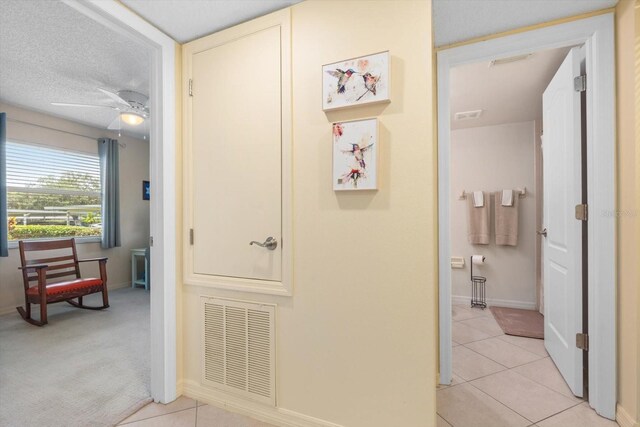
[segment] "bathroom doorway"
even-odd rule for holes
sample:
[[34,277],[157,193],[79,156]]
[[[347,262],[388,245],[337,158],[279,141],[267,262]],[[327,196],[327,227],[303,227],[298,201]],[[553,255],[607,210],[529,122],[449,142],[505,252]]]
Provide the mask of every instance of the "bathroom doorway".
[[[556,74],[564,67],[578,67],[570,83],[578,85],[581,63],[586,74],[585,96],[577,95],[585,105],[587,184],[586,196],[592,210],[613,209],[614,201],[602,193],[614,194],[613,165],[613,56],[602,52],[612,50],[612,17],[605,15],[444,50],[438,52],[440,323],[440,383],[449,388],[439,391],[439,395],[454,394],[455,383],[471,394],[462,400],[486,395],[526,421],[536,422],[582,404],[578,399],[588,387],[588,405],[607,418],[615,418],[615,332],[614,290],[595,283],[615,283],[613,255],[613,222],[595,217],[585,224],[574,217],[574,205],[584,204],[580,171],[562,169],[572,158],[582,167],[580,138],[576,157],[567,157],[553,144],[547,144],[547,163],[543,174],[541,133],[560,142],[567,127],[559,118],[564,110],[543,111],[541,98]],[[485,255],[485,264],[474,265],[474,274],[486,277],[486,304],[508,308],[538,310],[546,314],[545,341],[505,334],[493,313],[471,306],[470,258],[472,254]],[[504,230],[496,229],[495,212],[489,212],[489,229],[470,233],[467,221],[475,206],[474,191],[483,191],[484,203],[493,209],[502,205],[503,190],[512,190],[513,205],[519,205],[515,241],[507,232],[508,245],[498,244],[505,239]],[[510,399],[520,394],[506,385],[532,392],[539,385],[539,395],[558,393],[553,401],[534,409]],[[586,258],[598,261],[585,264],[589,319],[582,319],[582,261],[582,229],[588,230]],[[544,277],[555,283],[570,283],[571,293],[551,295],[555,304],[544,306]],[[548,370],[558,365],[566,383],[561,390],[556,375],[553,384],[540,384],[544,364]],[[576,347],[574,334],[587,333],[599,344],[588,353]],[[550,251],[565,245],[576,256],[566,262]],[[591,376],[583,382],[582,368],[590,366]],[[545,227],[552,223],[554,236],[545,237]],[[543,186],[547,192],[547,211],[543,214]],[[529,101],[524,94],[537,91],[537,101]],[[478,234],[482,244],[474,245],[471,234]],[[534,105],[535,116],[526,116],[525,110]],[[539,60],[540,66],[537,80],[532,74]],[[443,412],[461,413],[444,405]],[[561,130],[555,135],[547,131],[554,127]],[[582,113],[578,103],[578,129]],[[508,67],[516,71],[506,78]],[[594,185],[594,176],[604,177]],[[567,352],[558,352],[558,342]],[[456,83],[464,89],[456,94]],[[476,361],[475,369],[464,369]],[[504,425],[518,425],[514,420]]]

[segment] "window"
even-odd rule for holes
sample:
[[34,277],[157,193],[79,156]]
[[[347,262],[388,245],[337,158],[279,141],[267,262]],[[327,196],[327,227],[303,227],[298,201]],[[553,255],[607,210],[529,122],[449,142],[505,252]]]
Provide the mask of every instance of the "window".
[[7,141],[7,185],[9,240],[14,241],[26,239],[101,236],[101,203],[100,170],[98,155]]

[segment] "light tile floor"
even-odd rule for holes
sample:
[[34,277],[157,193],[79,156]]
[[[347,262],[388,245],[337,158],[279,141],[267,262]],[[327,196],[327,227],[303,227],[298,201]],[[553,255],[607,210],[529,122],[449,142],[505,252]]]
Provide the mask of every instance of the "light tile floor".
[[166,405],[154,403],[150,403],[120,423],[119,426],[134,427],[274,427],[272,425],[237,414],[184,397],[180,397],[175,401]]
[[[616,423],[598,416],[583,400],[574,396],[546,352],[542,340],[531,339],[504,335],[489,310],[472,309],[466,306],[453,305],[453,380],[451,385],[437,387],[437,427],[616,427]],[[119,426],[134,427],[274,427],[269,424],[183,397],[167,405],[150,403],[122,422]]]
[[453,380],[451,386],[438,386],[437,397],[438,427],[614,427],[618,424],[599,416],[581,399],[574,396],[545,350],[543,340],[525,338],[505,335],[488,309],[483,310],[461,305],[454,305],[452,330],[453,344]]

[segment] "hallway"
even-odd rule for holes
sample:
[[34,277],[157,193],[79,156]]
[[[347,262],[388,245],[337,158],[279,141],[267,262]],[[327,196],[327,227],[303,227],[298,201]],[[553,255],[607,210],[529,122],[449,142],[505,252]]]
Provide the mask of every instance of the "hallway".
[[453,380],[451,386],[438,386],[437,397],[438,427],[525,427],[529,426],[548,427],[614,427],[618,424],[599,416],[581,399],[573,396],[545,349],[543,340],[505,335],[488,309],[484,310],[453,304]]

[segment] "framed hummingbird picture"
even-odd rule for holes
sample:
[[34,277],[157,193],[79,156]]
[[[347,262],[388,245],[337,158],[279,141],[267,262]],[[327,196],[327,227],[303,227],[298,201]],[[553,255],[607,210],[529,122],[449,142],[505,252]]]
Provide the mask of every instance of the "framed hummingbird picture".
[[377,190],[378,172],[378,120],[374,118],[351,121],[332,123],[333,154],[333,191],[354,190]]
[[325,111],[358,105],[382,102],[390,102],[390,53],[386,51],[325,65],[322,67],[323,83],[323,110]]

